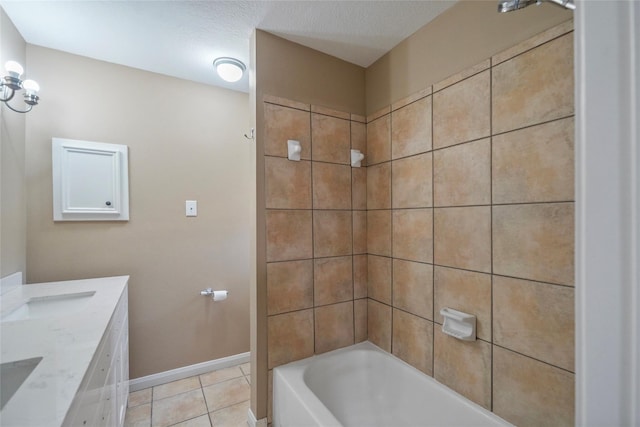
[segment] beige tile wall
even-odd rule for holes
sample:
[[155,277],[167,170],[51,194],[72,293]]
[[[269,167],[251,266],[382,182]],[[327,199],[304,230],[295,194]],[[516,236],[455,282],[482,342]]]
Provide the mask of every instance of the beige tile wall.
[[[271,97],[265,98],[265,183],[267,223],[268,368],[368,339],[465,396],[519,426],[572,425],[574,393],[573,230],[573,112],[572,25],[567,22],[366,117]],[[442,333],[440,309],[449,307],[477,315],[477,342],[461,342]],[[302,162],[286,160],[286,139],[297,139],[303,144]],[[367,156],[361,169],[349,167],[348,148],[361,149]]]
[[[367,232],[367,167],[351,168],[350,163],[350,147],[367,153],[366,117],[274,97],[264,97],[265,142],[265,180],[268,334],[267,339],[269,379],[274,367],[363,341],[367,339],[367,297],[368,293]],[[287,143],[289,139],[301,141],[301,162],[287,160]],[[390,182],[390,167],[376,170],[375,182]],[[390,208],[390,187],[385,197],[376,195],[379,202]]]
[[[569,21],[367,117],[367,231],[367,238],[368,339],[458,392],[518,426],[573,425],[574,385],[574,293],[573,72],[573,27]],[[463,342],[442,333],[440,309],[449,307],[477,315],[477,341]]]

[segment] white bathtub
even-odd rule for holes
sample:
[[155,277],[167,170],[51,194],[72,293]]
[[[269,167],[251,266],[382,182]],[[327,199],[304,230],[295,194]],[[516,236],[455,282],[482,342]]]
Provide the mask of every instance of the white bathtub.
[[368,341],[359,344],[275,368],[273,375],[273,422],[275,427],[340,426],[348,427],[363,426],[369,427],[466,426],[512,426],[505,421],[446,387],[392,355],[383,351]]

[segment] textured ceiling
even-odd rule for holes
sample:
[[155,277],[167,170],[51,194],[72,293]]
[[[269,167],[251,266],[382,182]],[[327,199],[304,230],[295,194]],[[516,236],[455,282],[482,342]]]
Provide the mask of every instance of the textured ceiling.
[[50,0],[46,1],[0,0],[0,3],[25,39],[29,43],[171,76],[248,92],[247,75],[240,82],[232,84],[221,81],[213,71],[212,60],[221,56],[235,57],[248,64],[250,56],[249,39],[255,27],[364,67],[368,66],[401,41],[454,4],[453,0],[391,1],[179,1],[174,0],[156,1],[147,0],[129,1],[70,1]]

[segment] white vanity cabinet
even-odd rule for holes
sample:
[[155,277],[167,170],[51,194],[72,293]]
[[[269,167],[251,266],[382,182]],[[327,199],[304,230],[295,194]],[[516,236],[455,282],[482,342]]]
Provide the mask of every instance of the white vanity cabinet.
[[115,426],[123,426],[129,391],[129,362],[128,351],[129,347],[128,326],[128,304],[127,287],[125,287],[95,354],[83,379],[64,421],[63,426],[83,426],[87,427],[102,426],[108,427]]

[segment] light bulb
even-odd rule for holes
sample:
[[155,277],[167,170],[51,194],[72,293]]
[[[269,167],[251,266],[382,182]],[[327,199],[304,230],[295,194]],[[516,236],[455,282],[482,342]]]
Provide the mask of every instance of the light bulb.
[[39,85],[36,81],[28,79],[28,80],[23,81],[22,86],[23,88],[27,94],[37,94],[40,89]]
[[228,82],[235,82],[241,79],[246,68],[242,62],[236,59],[232,58],[219,58],[214,61],[214,65],[219,76],[224,80]]
[[14,61],[9,61],[5,63],[5,68],[9,75],[13,77],[18,78],[23,74],[24,70],[23,68],[18,62]]

